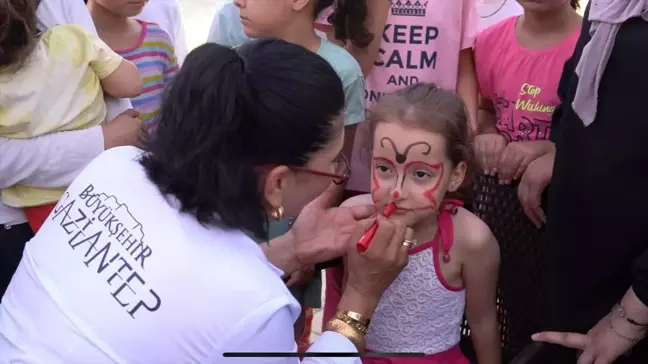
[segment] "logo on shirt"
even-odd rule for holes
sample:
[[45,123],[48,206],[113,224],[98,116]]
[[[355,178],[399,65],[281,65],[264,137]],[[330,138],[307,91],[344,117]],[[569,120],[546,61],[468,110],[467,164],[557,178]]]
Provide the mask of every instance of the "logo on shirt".
[[[422,2],[418,0],[413,1],[411,0],[391,0],[391,11],[392,15],[397,16],[408,16],[425,17],[428,3],[428,1]],[[457,0],[450,0],[455,1]]]
[[76,197],[66,192],[48,219],[55,221],[69,238],[67,243],[71,249],[79,253],[80,263],[85,265],[91,272],[96,274],[104,280],[110,297],[133,318],[142,309],[149,312],[157,311],[161,305],[161,299],[145,280],[145,264],[154,251],[145,243],[145,238],[141,224],[132,214],[127,206],[119,201],[117,197],[96,191],[93,185],[89,184]]
[[498,131],[509,141],[518,141],[541,140],[548,139],[551,125],[551,116],[555,109],[555,105],[545,104],[541,101],[540,96],[543,90],[539,86],[528,83],[523,83],[517,96],[517,100],[511,101],[497,95],[494,103],[496,108],[497,124]]

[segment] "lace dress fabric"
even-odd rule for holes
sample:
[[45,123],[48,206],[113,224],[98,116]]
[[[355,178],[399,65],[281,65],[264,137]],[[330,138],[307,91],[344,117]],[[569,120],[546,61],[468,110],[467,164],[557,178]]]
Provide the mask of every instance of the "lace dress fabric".
[[384,294],[372,319],[366,338],[367,349],[376,352],[396,352],[423,353],[430,355],[445,352],[458,345],[460,338],[460,328],[463,318],[465,303],[465,290],[445,286],[443,278],[438,276],[435,266],[439,264],[439,240],[441,236],[453,236],[440,232],[445,228],[452,228],[451,219],[444,219],[451,224],[441,224],[434,240],[410,251],[409,263]]

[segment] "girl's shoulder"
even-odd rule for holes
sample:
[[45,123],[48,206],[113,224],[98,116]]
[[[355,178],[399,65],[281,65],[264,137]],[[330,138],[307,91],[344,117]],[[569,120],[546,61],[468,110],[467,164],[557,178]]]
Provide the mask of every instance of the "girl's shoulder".
[[497,242],[492,232],[486,223],[474,214],[463,207],[457,207],[456,212],[452,217],[454,232],[454,242],[461,251],[466,253],[461,254],[465,256],[467,252],[469,256],[475,253],[479,253],[498,248]]
[[363,77],[362,69],[356,59],[344,48],[326,39],[322,39],[321,45],[317,52],[318,55],[326,60],[332,67],[341,79],[345,88],[350,84]]
[[87,42],[96,37],[88,32],[83,26],[75,24],[60,24],[48,29],[42,33],[42,39],[48,42],[54,43],[61,42],[67,46],[71,43],[80,42]]

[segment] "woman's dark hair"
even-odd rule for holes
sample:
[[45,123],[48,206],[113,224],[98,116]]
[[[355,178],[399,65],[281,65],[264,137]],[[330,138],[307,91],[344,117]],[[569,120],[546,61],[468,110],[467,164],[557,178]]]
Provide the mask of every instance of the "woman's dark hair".
[[[381,96],[380,100],[371,110],[367,119],[370,123],[372,137],[368,139],[373,143],[373,135],[378,124],[390,120],[397,120],[406,125],[436,133],[445,137],[446,143],[446,154],[455,167],[462,162],[466,163],[470,172],[473,160],[473,154],[471,144],[467,110],[463,102],[457,94],[451,91],[445,90],[432,83],[418,83],[392,93]],[[463,185],[471,179],[468,172]]]
[[573,8],[577,10],[580,8],[579,0],[570,0],[570,4],[572,7]]
[[325,148],[342,126],[340,115],[344,106],[344,92],[340,79],[327,61],[301,46],[274,39],[260,39],[248,43],[235,50],[215,44],[205,44],[190,52],[169,89],[162,107],[160,123],[153,138],[148,143],[148,152],[141,161],[151,181],[166,195],[172,195],[180,201],[182,211],[192,214],[202,223],[249,231],[260,237],[267,238],[267,206],[260,192],[262,167],[272,165],[304,166],[312,154]]
[[327,8],[333,6],[333,12],[327,19],[329,23],[333,26],[335,34],[335,38],[344,41],[351,41],[356,47],[365,48],[370,44],[374,37],[366,28],[366,22],[368,13],[367,6],[367,0],[316,0],[315,11],[315,17]]
[[34,0],[0,0],[0,68],[20,68],[25,63],[38,41],[37,37],[38,33],[36,17],[36,12],[37,2]]

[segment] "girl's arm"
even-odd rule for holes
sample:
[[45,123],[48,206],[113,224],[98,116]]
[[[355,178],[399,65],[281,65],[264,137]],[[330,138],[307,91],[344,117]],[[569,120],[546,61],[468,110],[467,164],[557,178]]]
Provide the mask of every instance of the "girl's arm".
[[367,0],[368,13],[367,20],[367,30],[373,35],[373,39],[367,48],[361,48],[354,46],[352,42],[348,42],[346,48],[356,59],[360,65],[365,78],[369,75],[374,65],[382,39],[383,34],[391,4],[389,0]]
[[492,101],[488,98],[479,95],[479,100],[477,114],[477,118],[476,135],[493,133],[497,133],[496,124],[496,115],[495,108]]
[[471,215],[474,220],[473,226],[466,232],[465,243],[462,247],[462,272],[466,293],[466,315],[471,331],[471,336],[479,364],[501,364],[501,351],[497,317],[496,294],[500,256],[497,242],[485,223]]
[[478,129],[477,115],[478,103],[478,87],[475,69],[475,65],[472,48],[468,48],[461,51],[459,57],[459,63],[457,85],[457,93],[463,101],[468,111],[470,128],[473,135],[477,135]]
[[138,96],[142,90],[142,83],[139,71],[136,65],[128,60],[124,59],[120,64],[115,71],[101,80],[102,89],[108,94],[117,98],[132,98]]

